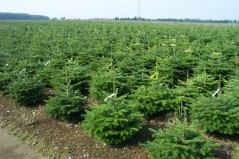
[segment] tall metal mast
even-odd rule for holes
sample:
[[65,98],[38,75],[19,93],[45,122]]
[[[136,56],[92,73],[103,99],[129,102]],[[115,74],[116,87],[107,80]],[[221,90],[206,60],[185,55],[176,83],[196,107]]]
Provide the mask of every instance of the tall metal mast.
[[138,19],[140,19],[140,0],[139,0],[138,7]]

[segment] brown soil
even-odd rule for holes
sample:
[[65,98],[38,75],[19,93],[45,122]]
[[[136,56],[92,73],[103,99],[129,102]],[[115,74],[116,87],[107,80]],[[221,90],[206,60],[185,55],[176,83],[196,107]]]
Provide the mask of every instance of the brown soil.
[[[115,146],[111,146],[100,142],[93,138],[86,135],[83,128],[81,127],[81,123],[74,124],[65,122],[58,121],[45,115],[44,112],[44,104],[32,108],[19,106],[14,104],[13,100],[12,100],[0,95],[0,111],[1,127],[5,129],[10,133],[16,136],[25,143],[32,147],[36,148],[42,154],[51,158],[64,158],[71,159],[78,158],[101,159],[145,159],[150,158],[148,153],[140,148],[139,143],[144,143],[148,140],[152,140],[151,133],[148,129],[153,128],[157,129],[165,126],[165,122],[162,119],[158,118],[151,119],[146,121],[147,123],[142,130],[137,133],[134,138],[126,143]],[[236,146],[238,146],[239,140],[237,136],[221,136],[213,134],[205,134],[205,136],[223,145],[221,149],[216,152],[215,156],[222,159],[229,159],[231,150]]]
[[[32,108],[20,106],[14,104],[13,100],[7,98],[3,96],[0,96],[0,109],[1,127],[7,129],[10,133],[15,135],[29,145],[38,149],[44,156],[48,156],[51,158],[67,158],[71,159],[76,158],[109,159],[125,159],[127,158],[134,159],[138,158],[145,159],[149,158],[149,154],[141,149],[139,146],[139,143],[143,143],[148,140],[151,140],[151,134],[148,129],[149,127],[153,128],[156,127],[155,120],[143,127],[141,131],[136,134],[135,138],[124,144],[113,146],[108,145],[101,143],[95,139],[86,135],[80,123],[75,124],[59,121],[49,117],[44,114],[44,106],[42,105]],[[162,124],[161,120],[158,124]]]

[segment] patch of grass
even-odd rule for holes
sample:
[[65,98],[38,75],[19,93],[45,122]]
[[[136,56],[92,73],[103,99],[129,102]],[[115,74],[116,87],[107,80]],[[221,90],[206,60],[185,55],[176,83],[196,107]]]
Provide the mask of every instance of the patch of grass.
[[41,141],[37,143],[36,146],[37,149],[42,152],[44,150],[45,146],[44,142]]
[[28,138],[28,134],[26,133],[19,132],[17,136],[19,140],[24,141]]
[[58,159],[65,159],[69,153],[68,149],[67,151],[65,151],[59,154],[61,155],[57,156],[60,158]]
[[46,152],[47,156],[53,156],[54,154],[54,150],[52,149],[48,149]]
[[5,123],[5,120],[1,118],[0,125],[1,128],[6,128],[8,125],[6,121]]

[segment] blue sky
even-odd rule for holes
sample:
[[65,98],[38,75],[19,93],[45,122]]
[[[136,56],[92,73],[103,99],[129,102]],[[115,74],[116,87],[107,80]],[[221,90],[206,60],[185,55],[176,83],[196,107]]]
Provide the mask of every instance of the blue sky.
[[[60,18],[60,17],[88,19],[89,18],[104,18],[127,17],[131,17],[138,16],[138,12],[139,0],[0,0],[0,12],[7,12],[37,14],[49,16],[51,18],[55,17]],[[233,20],[235,19],[239,20],[239,0],[140,0],[140,16],[144,18],[149,18],[153,19],[162,18],[189,18],[212,19],[218,20],[223,19],[229,19]]]

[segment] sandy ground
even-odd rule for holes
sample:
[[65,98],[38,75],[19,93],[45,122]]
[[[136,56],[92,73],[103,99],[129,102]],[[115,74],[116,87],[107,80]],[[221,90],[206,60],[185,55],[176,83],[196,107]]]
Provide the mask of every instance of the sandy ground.
[[0,158],[3,159],[46,159],[48,158],[44,157],[35,150],[29,147],[25,144],[22,142],[17,140],[17,138],[8,134],[7,131],[1,128],[0,129]]

